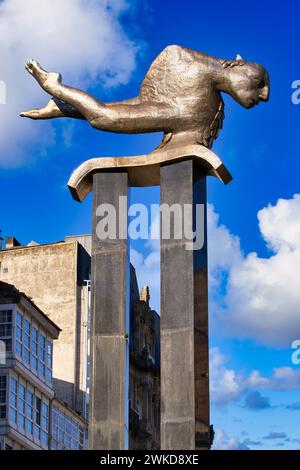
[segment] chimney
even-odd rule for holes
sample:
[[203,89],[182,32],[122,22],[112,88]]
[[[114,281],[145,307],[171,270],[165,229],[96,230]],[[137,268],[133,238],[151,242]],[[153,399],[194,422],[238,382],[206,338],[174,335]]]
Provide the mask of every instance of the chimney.
[[147,285],[142,288],[142,289],[140,297],[140,300],[146,302],[147,305],[149,305],[150,295],[149,285],[148,287]]
[[7,250],[22,246],[20,242],[16,239],[13,237],[6,237],[5,240],[5,249]]

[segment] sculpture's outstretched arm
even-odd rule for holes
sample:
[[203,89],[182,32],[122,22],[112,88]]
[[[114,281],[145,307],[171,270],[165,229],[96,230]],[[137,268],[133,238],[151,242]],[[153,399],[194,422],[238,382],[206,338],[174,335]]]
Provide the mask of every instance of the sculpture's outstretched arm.
[[[129,133],[168,131],[172,130],[177,121],[181,117],[176,114],[176,110],[167,105],[160,103],[141,102],[138,98],[120,103],[114,103],[107,105],[88,94],[82,91],[62,84],[60,74],[44,71],[37,62],[30,60],[26,66],[27,70],[33,75],[43,89],[57,100],[56,104],[62,101],[66,103],[71,107],[67,109],[61,106],[60,111],[56,117],[60,117],[62,112],[68,112],[68,116],[86,119],[95,128],[112,132]],[[27,113],[22,113],[24,117]]]
[[[86,120],[86,118],[73,106],[67,103],[56,98],[52,98],[44,107],[27,111],[20,113],[20,117],[27,117],[36,120],[47,119],[60,118],[65,117]],[[134,98],[118,102],[105,103],[106,106],[111,107],[117,106],[125,104],[134,105],[139,103],[139,97]]]
[[138,96],[133,98],[116,102],[105,103],[106,105],[107,106],[112,107],[122,105],[136,105],[141,103],[140,98],[140,96]]

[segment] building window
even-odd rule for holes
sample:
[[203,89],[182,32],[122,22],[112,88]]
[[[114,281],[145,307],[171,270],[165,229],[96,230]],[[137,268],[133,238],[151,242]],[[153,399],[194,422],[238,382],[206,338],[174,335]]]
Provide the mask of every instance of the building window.
[[17,425],[19,431],[22,431],[28,435],[32,436],[33,435],[36,441],[41,441],[46,447],[48,443],[49,423],[49,404],[47,400],[41,397],[35,395],[32,388],[29,384],[25,387],[22,383],[18,383],[16,378],[12,377],[10,381],[10,406],[9,410],[10,422]]
[[26,319],[24,319],[23,346],[24,347],[23,352],[23,357],[25,362],[29,365],[30,365],[30,339],[31,327],[30,322]]
[[26,413],[26,432],[31,435],[33,435],[33,419],[34,415],[33,410],[34,401],[34,397],[33,393],[29,390],[27,390],[27,394]]
[[23,359],[24,363],[32,369],[36,373],[45,378],[50,383],[52,379],[52,358],[53,352],[52,341],[39,331],[36,327],[32,325],[28,319],[23,316],[20,312],[17,312],[16,317],[16,355],[21,359]]
[[44,402],[42,402],[41,413],[41,440],[43,444],[47,445],[48,441],[48,433],[49,413],[49,406]]
[[17,311],[16,318],[16,354],[20,357],[22,357],[22,349],[23,331],[23,319],[22,315],[18,312]]
[[46,341],[45,337],[41,334],[39,336],[39,369],[40,375],[45,376],[45,372],[46,368],[45,366],[46,356]]
[[35,439],[40,440],[40,433],[41,415],[41,399],[37,397],[35,397],[35,401],[34,420],[34,435]]
[[3,310],[1,311],[0,312],[0,340],[4,342],[5,346],[6,352],[11,352],[12,350],[12,310]]
[[75,419],[65,413],[61,409],[56,406],[53,406],[52,411],[52,435],[51,450],[66,450],[70,449],[75,450],[80,450],[84,449],[85,442],[84,435],[85,431],[84,427],[80,426],[79,422]]
[[26,396],[26,392],[25,388],[23,384],[19,384],[19,388],[18,407],[18,426],[23,429],[25,429],[25,410]]
[[7,377],[3,375],[1,376],[0,377],[0,419],[5,419],[6,417],[6,406],[7,386]]
[[79,426],[79,450],[83,450],[84,448],[84,428],[81,426]]
[[50,382],[52,379],[52,345],[51,341],[47,340],[46,343],[46,379]]
[[38,369],[38,340],[39,334],[37,329],[33,326],[32,325],[31,338],[31,351],[32,355],[31,362],[32,367],[37,373]]
[[16,424],[17,424],[17,389],[18,385],[17,382],[18,381],[13,378],[11,378],[10,383],[10,406],[9,413],[10,421]]

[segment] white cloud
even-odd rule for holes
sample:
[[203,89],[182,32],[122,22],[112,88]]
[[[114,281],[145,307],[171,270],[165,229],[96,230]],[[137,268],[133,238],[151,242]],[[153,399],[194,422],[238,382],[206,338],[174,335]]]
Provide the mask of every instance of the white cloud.
[[[259,228],[266,243],[273,251],[269,257],[263,258],[254,253],[243,254],[239,238],[231,234],[228,228],[219,223],[219,218],[212,205],[208,206],[209,270],[209,280],[211,331],[216,334],[220,331],[227,336],[251,339],[264,345],[289,348],[293,340],[300,338],[300,300],[299,277],[300,255],[300,194],[288,200],[280,199],[274,206],[270,205],[258,212]],[[155,308],[159,308],[159,289],[160,277],[159,254],[159,241],[155,240],[145,243],[150,252],[144,260],[142,254],[133,251],[139,282],[151,284]],[[236,377],[227,371],[223,379],[233,387],[230,393],[236,393],[234,390]],[[159,217],[156,217],[153,224],[155,234],[159,232]]]
[[219,348],[215,347],[210,349],[210,390],[212,402],[217,405],[223,406],[233,401],[238,401],[245,391],[246,385],[246,380],[232,369],[225,368],[225,365],[228,359],[220,352]]
[[291,390],[299,390],[300,386],[300,370],[294,369],[285,365],[284,367],[275,368],[271,377],[266,378],[261,376],[261,374],[257,371],[253,371],[248,379],[248,383],[250,387],[256,387],[261,389],[270,390],[280,391]]
[[[234,369],[228,368],[227,364],[229,359],[221,352],[219,348],[215,347],[210,349],[210,388],[212,403],[217,406],[224,407],[232,402],[237,402],[255,392],[258,398],[264,399],[266,407],[270,406],[267,397],[263,397],[256,391],[260,390],[275,391],[298,390],[300,387],[300,370],[294,369],[288,366],[275,368],[269,377],[262,376],[260,372],[256,370],[253,371],[247,376],[237,373]],[[247,407],[247,399],[245,404]]]
[[232,265],[236,265],[241,261],[242,257],[239,238],[237,236],[233,236],[227,228],[219,223],[219,216],[215,211],[213,205],[208,204],[207,218],[208,234],[209,266],[209,270],[211,275],[210,280],[210,287],[218,286],[220,281],[219,275],[224,271],[230,269]]
[[126,0],[5,0],[0,3],[0,52],[1,58],[0,79],[6,83],[6,105],[0,105],[0,166],[12,166],[24,161],[25,148],[29,156],[28,146],[33,143],[36,155],[55,139],[51,124],[39,125],[19,117],[20,111],[44,104],[49,97],[39,89],[38,84],[25,72],[24,63],[31,57],[36,58],[47,69],[62,72],[64,81],[75,86],[86,87],[99,83],[105,86],[113,86],[127,83],[135,66],[137,47],[128,37],[122,28],[119,15],[129,6]]
[[249,448],[246,443],[241,441],[237,438],[232,436],[228,436],[225,431],[220,428],[216,428],[215,433],[213,445],[212,449],[215,450],[249,450]]
[[270,206],[259,211],[258,216],[259,224],[261,232],[268,245],[276,252],[282,250],[295,250],[299,249],[300,243],[300,194],[296,194],[292,199],[284,199],[280,198],[275,206],[268,205]]
[[[229,335],[252,339],[268,346],[290,347],[292,341],[300,336],[300,301],[299,278],[300,254],[300,195],[296,195],[291,199],[287,200],[279,199],[276,205],[264,208],[258,214],[259,226],[264,239],[273,252],[268,258],[259,257],[256,253],[243,254],[240,248],[239,238],[233,236],[226,227],[219,225],[217,216],[211,207],[209,228],[210,244],[210,275],[212,324],[217,330],[221,330]],[[226,285],[222,284],[225,275],[227,279]]]

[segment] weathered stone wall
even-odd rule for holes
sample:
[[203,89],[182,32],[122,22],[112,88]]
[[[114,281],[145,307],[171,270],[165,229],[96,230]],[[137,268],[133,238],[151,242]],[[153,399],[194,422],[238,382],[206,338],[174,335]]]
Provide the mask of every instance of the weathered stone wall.
[[30,247],[22,247],[9,250],[0,251],[0,280],[13,284],[33,300],[62,330],[59,339],[54,346],[53,374],[55,381],[55,386],[60,399],[66,402],[73,407],[75,403],[75,391],[74,386],[76,375],[76,355],[77,331],[78,327],[77,318],[77,281],[78,261],[77,256],[78,244],[75,240],[71,242],[46,245],[41,245]]

